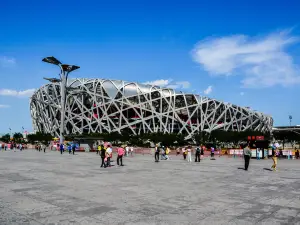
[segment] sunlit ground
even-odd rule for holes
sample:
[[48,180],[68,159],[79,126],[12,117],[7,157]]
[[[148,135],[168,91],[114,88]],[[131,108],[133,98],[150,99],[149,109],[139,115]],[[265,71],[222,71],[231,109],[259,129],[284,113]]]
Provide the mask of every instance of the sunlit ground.
[[61,155],[57,152],[39,152],[32,150],[20,152],[0,152],[0,224],[93,224],[209,224],[300,224],[300,160],[279,160],[279,171],[273,172],[268,170],[272,164],[272,160],[251,160],[249,171],[242,170],[243,162],[241,158],[236,159],[225,157],[214,160],[204,159],[199,163],[183,161],[181,156],[173,156],[170,161],[163,161],[155,163],[152,155],[138,155],[124,159],[124,167],[114,166],[106,169],[100,168],[100,157],[93,153],[78,153],[74,156],[67,153]]

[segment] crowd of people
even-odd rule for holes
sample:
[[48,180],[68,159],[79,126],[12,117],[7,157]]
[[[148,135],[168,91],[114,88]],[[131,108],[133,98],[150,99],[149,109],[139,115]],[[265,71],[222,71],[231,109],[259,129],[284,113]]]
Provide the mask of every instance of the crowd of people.
[[[201,158],[202,160],[204,156],[204,151],[206,151],[206,147],[202,145],[200,146],[198,146],[193,149],[192,146],[188,146],[176,149],[176,156],[182,154],[184,160],[185,160],[188,162],[192,162],[192,156],[193,152],[195,156],[195,162],[200,162]],[[154,150],[155,154],[154,153],[155,161],[155,162],[159,162],[159,157],[161,154],[161,160],[170,160],[170,159],[169,155],[171,151],[170,151],[169,147],[163,147],[165,146],[158,147],[160,146],[156,145]],[[214,159],[215,149],[216,148],[212,147],[210,149],[211,154],[211,158]]]
[[[101,158],[101,168],[111,167],[112,166],[111,164],[113,155],[113,151],[112,146],[110,143],[101,142],[103,143],[99,143],[97,147],[96,154],[100,156]],[[118,147],[116,151],[117,157],[117,165],[120,166],[124,166],[123,161],[123,156],[128,157],[129,155],[133,156],[134,149],[133,148],[133,147],[126,146],[122,146]]]
[[15,143],[0,143],[0,150],[5,150],[3,151],[10,150],[18,150],[22,151],[23,149],[27,149],[27,145],[25,144],[19,143],[21,144]]
[[[194,154],[194,162],[200,162],[204,157],[204,152],[208,149],[203,145],[194,147],[188,146],[176,149],[176,156],[182,154],[184,160],[188,162],[192,162],[192,154]],[[108,142],[102,142],[98,144],[96,150],[96,154],[101,157],[101,163],[100,167],[103,168],[111,167],[113,152],[112,145]],[[123,157],[133,156],[134,151],[133,147],[124,145],[116,148],[117,161],[117,165],[124,166],[123,161]],[[155,145],[154,154],[155,162],[159,162],[161,160],[171,160],[170,155],[171,151],[169,147]],[[273,144],[271,147],[272,151],[272,156],[273,164],[271,168],[273,171],[277,171],[278,158],[282,155],[282,151],[279,150],[276,145]],[[249,145],[243,146],[244,168],[247,171],[249,167],[250,161],[252,157],[252,151]],[[24,144],[10,143],[11,144],[0,143],[0,149],[5,151],[9,149],[14,150],[18,149],[21,151],[28,147]],[[68,150],[69,154],[75,154],[76,148],[77,147],[75,143],[68,143],[67,145],[61,144],[57,144],[57,149],[59,149],[61,154],[66,150]],[[46,152],[47,145],[40,143],[35,145],[35,149],[40,152],[42,151]],[[215,152],[215,148],[213,146],[209,148],[210,152],[211,159],[215,159],[214,156]],[[295,158],[298,159],[300,158],[298,148],[295,152]],[[257,153],[256,159],[260,159],[260,153]]]
[[[190,146],[185,147],[179,148],[176,149],[176,156],[180,155],[180,151],[181,152],[183,156],[183,160],[185,160],[188,162],[192,162],[192,155],[194,152],[194,156],[195,162],[200,162],[202,158],[203,160],[204,155],[204,151],[207,151],[206,147],[202,145],[203,146],[198,146],[193,148]],[[169,160],[170,158],[169,156],[170,150],[168,147],[160,146],[156,145],[154,149],[154,158],[155,162],[159,162],[161,158],[161,160]],[[243,148],[244,166],[245,171],[247,171],[249,167],[250,161],[252,157],[252,151],[249,145],[250,144],[248,144],[244,146],[240,146]],[[276,171],[277,169],[278,161],[278,157],[282,154],[274,144],[271,146],[272,152],[271,156],[273,163],[271,167],[271,170]],[[215,148],[213,146],[209,149],[210,151],[210,155],[211,159],[215,160],[214,156],[215,152]],[[295,149],[295,158],[298,159],[300,158],[299,149]],[[259,153],[259,149],[257,154],[256,159],[260,159]],[[218,149],[219,153],[220,155],[220,149],[219,151]]]
[[[280,157],[280,152],[276,146],[274,145],[271,146],[272,152],[271,156],[273,163],[272,167],[271,165],[271,170],[275,171],[277,170],[278,160],[279,155]],[[249,167],[250,161],[250,160],[252,157],[252,152],[249,145],[248,145],[243,149],[245,165],[245,170],[247,171]],[[296,159],[300,158],[299,157],[299,150],[296,150]]]

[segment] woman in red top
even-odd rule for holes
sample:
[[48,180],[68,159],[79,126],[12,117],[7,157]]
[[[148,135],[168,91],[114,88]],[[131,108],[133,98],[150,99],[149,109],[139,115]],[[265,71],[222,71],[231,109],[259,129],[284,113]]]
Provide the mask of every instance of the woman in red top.
[[[118,155],[117,158],[117,165],[124,166],[123,163],[122,159],[124,154],[124,149],[121,147],[120,146],[117,150]],[[119,163],[120,161],[121,165]]]

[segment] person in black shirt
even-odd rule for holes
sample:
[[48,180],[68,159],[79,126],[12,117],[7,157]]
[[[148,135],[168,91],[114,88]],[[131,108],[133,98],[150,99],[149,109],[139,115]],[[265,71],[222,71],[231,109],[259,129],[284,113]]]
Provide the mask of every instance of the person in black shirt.
[[155,147],[155,162],[159,162],[159,154],[160,150],[157,144]]
[[204,154],[204,146],[202,146],[201,149],[201,153],[200,153],[203,158]]
[[297,149],[295,153],[296,160],[297,159],[299,159],[299,150]]
[[101,166],[99,167],[103,167],[106,168],[106,165],[104,161],[106,154],[106,149],[102,146],[101,145],[100,155],[102,162],[101,161]]
[[201,151],[199,147],[196,148],[195,158],[195,162],[200,162],[200,153]]
[[76,146],[74,142],[72,145],[72,149],[73,155],[75,154]]

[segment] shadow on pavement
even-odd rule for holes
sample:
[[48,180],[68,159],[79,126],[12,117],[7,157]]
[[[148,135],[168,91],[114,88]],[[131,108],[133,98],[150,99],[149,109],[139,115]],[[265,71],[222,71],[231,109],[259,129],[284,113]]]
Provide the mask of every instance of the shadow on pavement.
[[268,168],[263,168],[264,170],[273,171],[272,169]]

